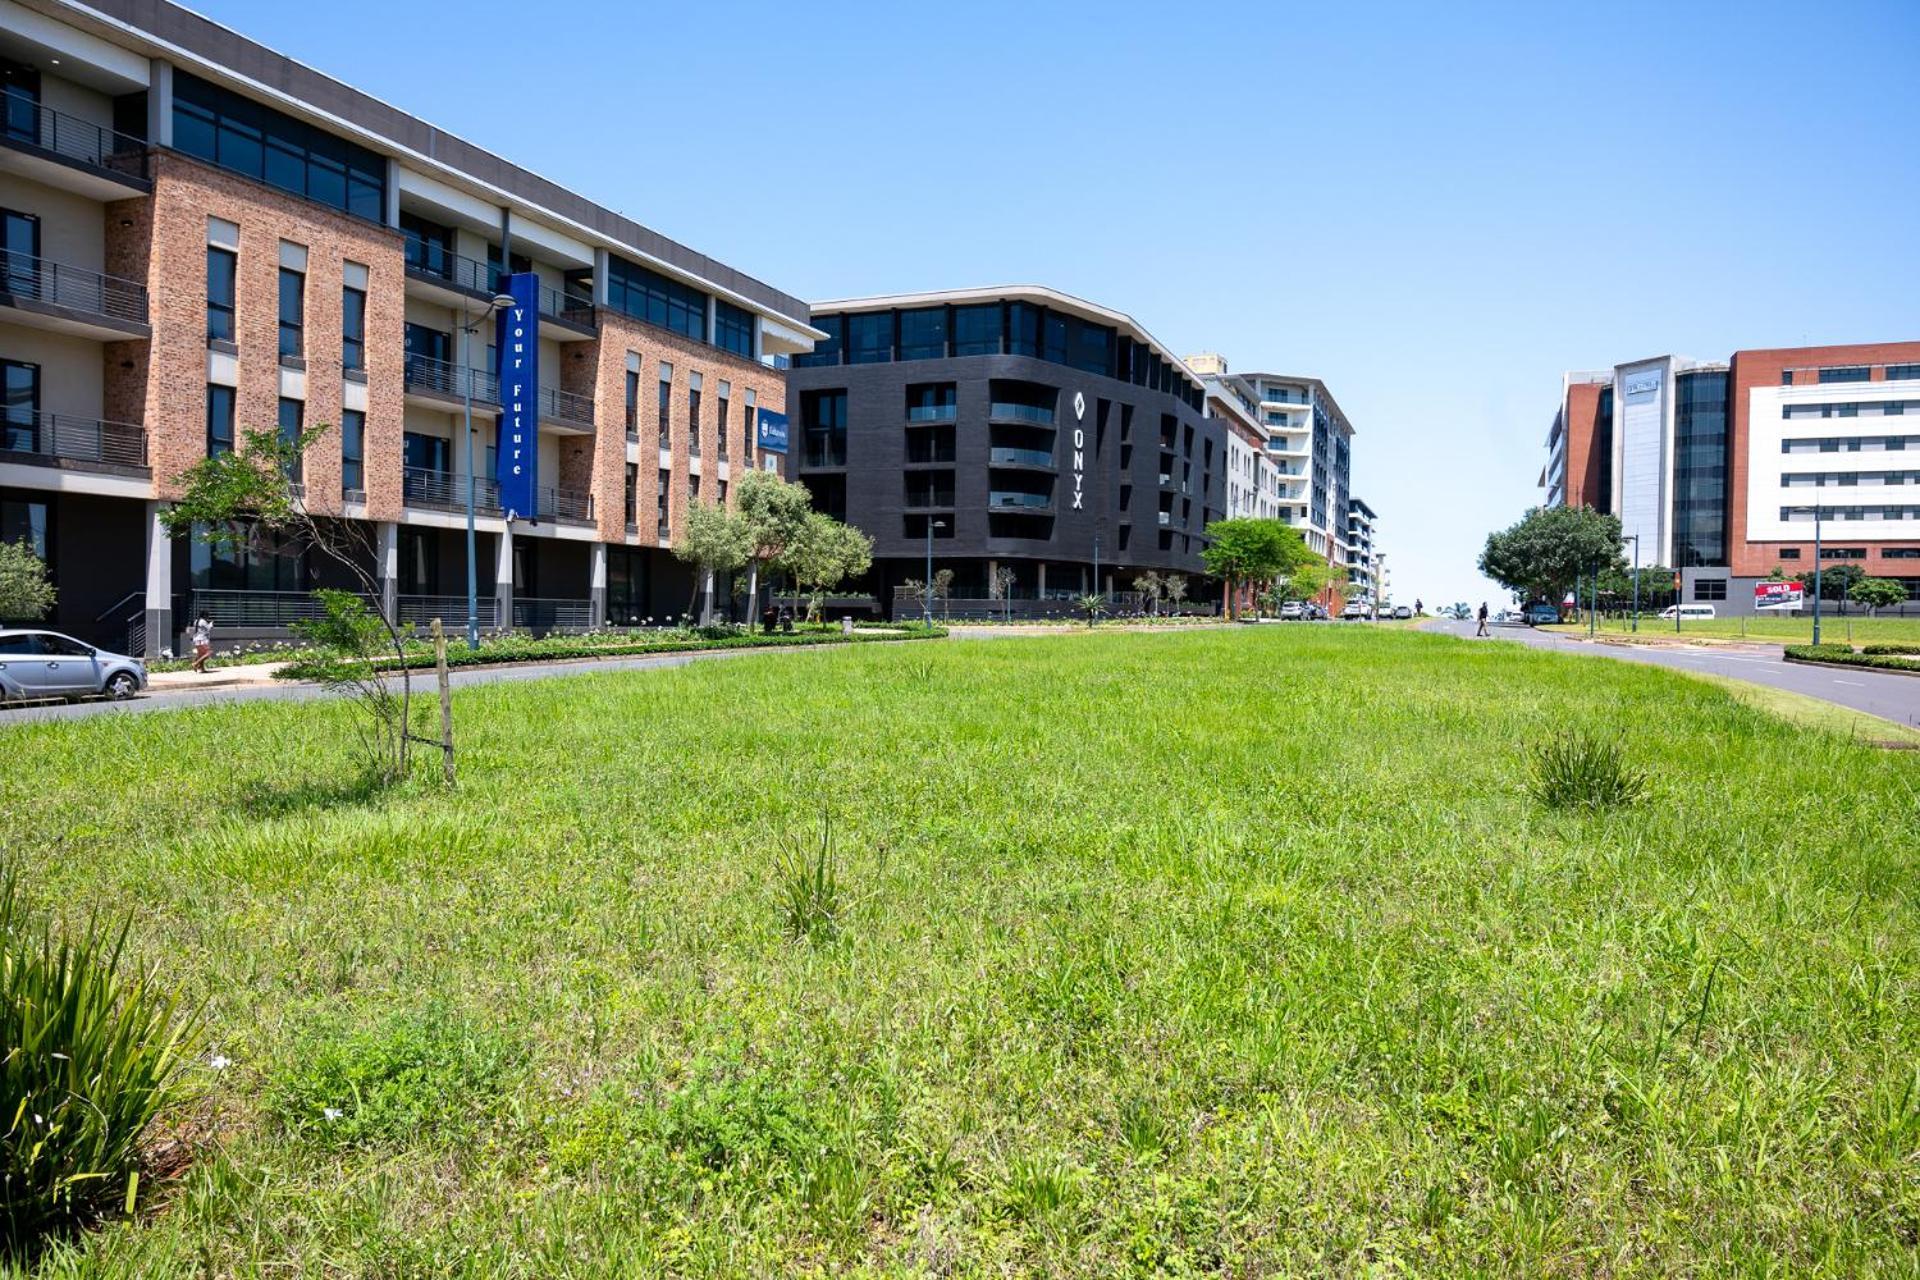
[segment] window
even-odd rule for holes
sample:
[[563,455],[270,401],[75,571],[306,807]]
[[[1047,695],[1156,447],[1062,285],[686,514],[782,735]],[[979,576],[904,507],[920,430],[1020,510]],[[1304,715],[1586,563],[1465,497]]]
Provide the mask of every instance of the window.
[[722,461],[729,459],[729,384],[722,382],[719,387],[716,410],[717,456]]
[[1818,382],[1823,383],[1854,382],[1869,381],[1870,371],[1868,366],[1854,366],[1824,367],[1818,370]]
[[624,509],[625,524],[634,527],[637,523],[637,480],[638,468],[636,464],[628,463],[625,468]]
[[1111,376],[1113,369],[1115,332],[1112,328],[1074,319],[1069,327],[1069,349],[1067,362],[1071,367],[1096,375]]
[[1029,303],[1014,302],[1007,304],[1007,350],[1008,354],[1038,358],[1041,352],[1040,333],[1041,308]]
[[1694,580],[1694,600],[1699,601],[1723,601],[1727,599],[1727,580],[1723,578],[1702,578]]
[[374,222],[384,221],[386,209],[386,160],[376,153],[315,128],[178,69],[173,78],[175,148],[217,166]]
[[816,342],[812,352],[793,356],[793,366],[798,368],[834,366],[840,364],[844,341],[846,323],[845,316],[827,315],[813,317],[813,326],[828,336]]
[[[296,447],[301,437],[304,403],[300,400],[281,396],[278,402],[278,439],[283,447]],[[290,461],[288,469],[288,479],[297,484],[301,482],[303,473],[303,459],[297,452]]]
[[662,451],[671,448],[670,420],[671,384],[671,366],[663,363],[660,369],[660,377],[658,385],[657,408],[658,442]]
[[1000,303],[955,307],[952,312],[953,340],[953,354],[957,356],[1000,354],[1002,334],[1002,311]]
[[44,561],[49,560],[49,505],[43,501],[0,500],[0,539],[10,543],[26,542],[38,557]]
[[[409,431],[403,435],[403,466],[409,470],[430,472],[440,475],[450,474],[450,441],[441,437]],[[490,464],[483,474],[492,474],[494,469]]]
[[947,313],[944,307],[923,308],[899,312],[899,360],[944,358],[946,354],[947,326]]
[[1821,552],[1821,560],[1864,560],[1866,556],[1865,548],[1857,547],[1825,547]]
[[231,250],[209,246],[207,253],[207,340],[231,342],[235,340],[235,305],[237,257]]
[[342,480],[343,494],[358,495],[364,492],[364,441],[365,413],[357,410],[343,410],[341,416]]
[[624,418],[626,432],[630,435],[638,435],[638,397],[639,373],[635,370],[628,370],[625,375],[625,389]]
[[608,305],[633,317],[703,342],[707,339],[706,327],[707,295],[699,290],[614,256],[609,260]]
[[907,418],[910,423],[935,422],[954,422],[957,418],[957,388],[953,383],[911,385],[907,389]]
[[351,286],[344,286],[343,293],[342,368],[346,370],[360,370],[365,368],[365,320],[367,295],[365,290]]
[[1799,548],[1795,547],[1782,548],[1779,552],[1779,557],[1784,560],[1797,560],[1801,558],[1801,552]]
[[715,300],[714,345],[749,359],[753,358],[754,336],[754,318],[752,313],[722,300]]
[[812,467],[846,466],[848,394],[844,389],[831,390],[803,392],[801,398],[802,427],[804,439],[804,465]]
[[689,421],[688,426],[689,454],[693,457],[701,457],[701,400],[702,392],[699,383],[699,375],[695,374],[688,393],[688,409]]
[[1920,559],[1920,548],[1883,548],[1880,555],[1884,559]]
[[698,502],[700,495],[700,489],[701,477],[697,474],[690,474],[688,478],[688,497],[690,502]]
[[40,388],[40,365],[14,360],[0,360],[0,422],[4,427],[4,437],[0,437],[0,446],[8,450],[24,452],[41,452]]
[[669,535],[669,509],[671,478],[671,471],[661,468],[658,472],[657,489],[657,532],[660,539],[666,539]]
[[1920,363],[1909,363],[1907,364],[1890,364],[1885,367],[1885,378],[1889,381],[1920,379]]
[[728,482],[724,479],[716,481],[717,489],[717,501],[719,505],[724,506],[726,505],[728,493]]
[[1042,358],[1052,363],[1067,364],[1068,336],[1068,320],[1066,316],[1048,311],[1043,314],[1042,339]]
[[296,546],[286,538],[263,530],[256,530],[255,536],[236,542],[211,543],[197,534],[190,539],[190,582],[195,589],[276,591],[293,592],[301,590],[304,578],[302,558]]
[[848,363],[864,363],[887,362],[892,359],[893,333],[893,313],[889,311],[856,314],[849,317]]
[[452,229],[403,210],[399,218],[399,228],[403,236],[403,249],[406,266],[409,270],[448,279],[453,277],[453,234]]
[[303,353],[304,303],[304,273],[283,266],[279,273],[279,354],[284,357],[298,357]]
[[207,452],[209,456],[233,452],[235,443],[234,430],[235,391],[232,387],[209,383],[207,390]]
[[1780,377],[1781,385],[1787,385],[1789,386],[1794,384],[1794,372],[1791,370],[1782,370]]

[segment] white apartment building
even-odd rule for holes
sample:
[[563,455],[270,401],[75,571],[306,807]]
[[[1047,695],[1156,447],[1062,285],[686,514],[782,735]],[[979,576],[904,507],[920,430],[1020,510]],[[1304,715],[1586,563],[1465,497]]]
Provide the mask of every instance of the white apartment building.
[[1348,588],[1346,595],[1349,600],[1371,600],[1381,592],[1381,556],[1375,544],[1376,515],[1369,505],[1359,497],[1351,496],[1348,501],[1346,537]]
[[1225,358],[1211,352],[1188,357],[1186,363],[1204,385],[1208,414],[1226,423],[1227,470],[1226,517],[1280,518],[1286,491],[1282,484],[1282,466],[1267,452],[1268,435],[1261,424],[1255,393],[1245,380],[1230,374]]
[[1323,382],[1315,378],[1252,372],[1241,378],[1253,391],[1268,455],[1279,469],[1282,488],[1279,517],[1300,528],[1310,548],[1336,565],[1347,564],[1346,525],[1351,467],[1352,426]]

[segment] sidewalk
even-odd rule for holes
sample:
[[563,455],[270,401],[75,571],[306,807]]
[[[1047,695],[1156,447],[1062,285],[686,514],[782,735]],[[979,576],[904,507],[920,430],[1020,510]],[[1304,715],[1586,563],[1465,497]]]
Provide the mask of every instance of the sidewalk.
[[156,693],[250,685],[270,685],[286,663],[267,663],[219,665],[217,660],[202,674],[190,670],[150,673],[148,680],[150,690]]

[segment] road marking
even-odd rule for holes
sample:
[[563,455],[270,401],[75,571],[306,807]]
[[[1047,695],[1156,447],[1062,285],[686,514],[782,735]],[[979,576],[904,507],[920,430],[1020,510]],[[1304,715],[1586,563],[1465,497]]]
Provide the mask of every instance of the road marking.
[[1866,687],[1865,683],[1838,679],[1834,679],[1833,683],[1855,687]]

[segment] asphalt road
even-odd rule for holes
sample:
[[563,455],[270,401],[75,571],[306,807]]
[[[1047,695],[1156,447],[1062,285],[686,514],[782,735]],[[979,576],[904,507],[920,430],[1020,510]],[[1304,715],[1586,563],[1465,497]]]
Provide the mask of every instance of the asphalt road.
[[[1563,652],[1641,662],[1699,674],[1719,675],[1806,695],[1914,727],[1920,727],[1920,677],[1786,663],[1779,646],[1759,645],[1686,647],[1595,643],[1519,626],[1489,626],[1495,638]],[[1425,624],[1426,629],[1472,638],[1477,625],[1472,622],[1435,621]]]
[[[85,718],[89,716],[132,714],[255,701],[299,701],[338,696],[315,684],[267,682],[202,689],[157,690],[125,702],[91,701],[69,704],[31,704],[0,709],[0,725],[30,721]],[[816,652],[833,646],[801,646],[793,649],[739,650],[663,654],[611,659],[586,659],[451,671],[449,684],[456,689],[508,680],[527,680],[557,676],[658,669],[683,666],[693,662],[743,656],[749,653],[779,653]],[[435,687],[433,671],[414,672],[414,694],[433,698]]]

